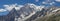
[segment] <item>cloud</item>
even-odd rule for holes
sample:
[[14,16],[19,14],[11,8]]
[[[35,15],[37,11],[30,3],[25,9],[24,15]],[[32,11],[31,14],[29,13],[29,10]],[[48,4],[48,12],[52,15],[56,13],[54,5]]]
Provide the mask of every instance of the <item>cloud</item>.
[[56,4],[55,3],[55,2],[51,2],[50,5]]
[[14,5],[4,5],[5,9],[8,9],[6,10],[10,11],[16,6]]
[[18,10],[22,7],[24,6],[22,5],[12,4],[10,5],[2,5],[4,6],[6,10],[11,11],[14,7],[17,11]]
[[37,2],[40,0],[35,0]]
[[60,0],[56,0],[54,1],[60,2]]
[[42,2],[42,4],[48,4],[46,2]]
[[0,9],[0,12],[4,12],[8,10],[5,9]]

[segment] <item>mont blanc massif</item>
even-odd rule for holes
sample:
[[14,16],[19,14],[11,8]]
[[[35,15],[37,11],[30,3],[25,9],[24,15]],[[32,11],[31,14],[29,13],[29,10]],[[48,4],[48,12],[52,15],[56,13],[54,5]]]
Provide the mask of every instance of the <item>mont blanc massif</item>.
[[[42,5],[39,6],[34,4],[30,4],[30,3],[24,5],[17,5],[16,3],[15,5],[4,5],[5,7],[9,7],[7,10],[10,12],[7,15],[4,16],[0,16],[0,21],[60,21],[60,7],[57,7],[57,6],[48,6],[47,8],[46,6]],[[11,6],[12,8],[10,8]],[[9,8],[11,9],[9,10]]]

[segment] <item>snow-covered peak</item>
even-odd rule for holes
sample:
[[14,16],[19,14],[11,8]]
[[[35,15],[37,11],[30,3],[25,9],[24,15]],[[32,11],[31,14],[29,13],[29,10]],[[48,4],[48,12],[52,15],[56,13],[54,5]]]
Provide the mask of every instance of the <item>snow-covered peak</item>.
[[40,11],[46,6],[41,6],[43,5],[39,6],[34,4],[25,4],[23,8],[22,6],[18,12],[19,15],[20,13],[20,15],[19,19],[21,17],[22,20],[26,20],[32,16],[38,11]]
[[46,6],[36,6],[36,10],[39,11],[40,11]]
[[16,10],[20,10],[20,7],[15,7]]
[[36,7],[36,5],[32,3],[28,3],[24,5],[24,6],[32,8]]
[[36,5],[32,3],[28,3],[24,5],[26,6],[24,7],[29,8],[40,9],[44,8],[46,6],[41,5],[41,6]]
[[21,5],[17,5],[19,6],[15,7],[16,10],[21,10],[19,9],[25,6]]

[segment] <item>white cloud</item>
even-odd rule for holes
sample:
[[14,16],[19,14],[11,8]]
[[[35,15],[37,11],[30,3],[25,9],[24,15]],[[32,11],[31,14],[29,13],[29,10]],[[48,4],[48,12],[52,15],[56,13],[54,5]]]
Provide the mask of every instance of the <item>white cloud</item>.
[[51,5],[56,4],[54,3],[56,2],[52,2],[52,3],[49,4]]
[[42,4],[48,4],[46,2],[42,2]]
[[4,6],[6,10],[11,11],[14,7],[17,11],[18,10],[22,7],[24,6],[22,5],[13,4],[11,5],[2,5]]
[[35,0],[37,2],[40,0]]
[[54,2],[49,2],[51,3],[46,2],[42,2],[42,4],[47,4],[52,5],[56,3]]
[[6,10],[10,11],[16,6],[14,5],[4,5],[5,9],[8,9]]
[[0,12],[8,11],[6,9],[0,9]]
[[56,0],[54,1],[60,2],[60,0]]

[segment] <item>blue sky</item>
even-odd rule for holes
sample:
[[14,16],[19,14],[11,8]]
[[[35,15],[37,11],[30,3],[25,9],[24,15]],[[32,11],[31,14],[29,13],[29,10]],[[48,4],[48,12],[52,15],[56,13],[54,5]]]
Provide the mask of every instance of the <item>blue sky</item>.
[[[46,0],[0,0],[0,8],[4,8],[3,4],[4,5],[8,5],[17,3],[18,4],[23,5],[27,3],[33,3],[37,5],[42,5],[42,2],[46,2]],[[59,6],[60,6],[60,2],[56,2],[55,0],[50,0],[51,2],[55,2],[54,5]],[[7,11],[3,12],[0,12],[0,15],[5,15],[9,12]],[[45,4],[48,5],[50,4]]]
[[[41,5],[43,3],[40,3],[46,0],[39,0],[37,3],[36,0],[0,0],[0,8],[3,8],[3,5],[6,4],[16,4],[14,3],[21,4],[32,3],[36,4],[37,5]],[[60,6],[60,3],[58,2],[57,2],[54,4]],[[52,1],[56,2],[54,0]]]
[[36,0],[0,0],[0,7],[1,9],[2,5],[7,4],[16,4],[14,3],[21,4],[32,3],[36,2],[34,1]]
[[0,16],[6,15],[10,12],[6,11],[4,12],[0,12]]

